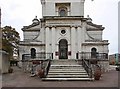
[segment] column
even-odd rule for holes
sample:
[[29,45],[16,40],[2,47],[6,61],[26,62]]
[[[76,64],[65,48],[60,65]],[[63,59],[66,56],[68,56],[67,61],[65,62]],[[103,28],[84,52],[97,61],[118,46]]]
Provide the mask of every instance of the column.
[[[46,50],[46,53],[48,53],[50,52],[50,41],[48,40],[50,40],[49,36],[50,38],[49,33],[49,27],[47,26],[45,30],[46,32],[46,37],[45,35],[46,39],[45,38],[46,42],[46,48],[45,46]],[[46,54],[46,59],[48,59],[50,57]]]
[[[77,36],[78,34],[77,43],[78,41],[77,45],[78,43],[77,47],[77,51],[81,52],[82,50],[82,34],[83,36],[82,31],[82,29],[79,25],[77,29],[78,31]],[[78,58],[81,58],[81,56],[82,55],[78,54]]]
[[55,32],[55,27],[52,27],[52,47],[53,59],[55,59],[55,39],[56,41]]
[[80,26],[77,28],[77,42],[78,46],[77,44],[77,50],[80,51],[81,51],[82,38],[82,30]]
[[76,50],[75,47],[76,49],[75,45],[76,47],[75,42],[76,38],[75,37],[75,27],[73,25],[71,28],[71,57],[72,59],[76,59]]
[[82,42],[85,42],[85,38],[86,32],[85,33],[86,29],[86,24],[87,23],[83,22],[82,29],[81,28],[82,32],[82,35],[81,33],[82,37]]

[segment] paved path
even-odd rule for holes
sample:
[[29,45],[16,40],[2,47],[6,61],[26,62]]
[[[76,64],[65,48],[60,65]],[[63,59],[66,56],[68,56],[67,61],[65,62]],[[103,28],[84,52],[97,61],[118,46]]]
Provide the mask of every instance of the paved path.
[[118,85],[118,71],[112,70],[109,71],[109,72],[102,74],[102,76],[101,80],[97,81],[41,81],[41,79],[37,77],[30,77],[30,74],[29,73],[25,73],[21,71],[23,70],[16,68],[14,68],[14,73],[10,74],[4,74],[3,76],[2,85],[5,87],[117,87]]

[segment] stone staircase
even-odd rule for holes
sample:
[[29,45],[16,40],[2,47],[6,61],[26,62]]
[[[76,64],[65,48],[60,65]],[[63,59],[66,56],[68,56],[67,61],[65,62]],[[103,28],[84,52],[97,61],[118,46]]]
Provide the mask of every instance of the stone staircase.
[[81,66],[83,65],[79,65],[76,60],[65,59],[67,60],[63,59],[64,60],[60,59],[62,60],[52,60],[50,69],[49,70],[48,74],[46,78],[42,78],[42,80],[50,81],[65,80],[78,80],[78,81],[82,80],[80,81],[85,80],[93,80],[91,77],[90,79],[87,73],[83,67]]

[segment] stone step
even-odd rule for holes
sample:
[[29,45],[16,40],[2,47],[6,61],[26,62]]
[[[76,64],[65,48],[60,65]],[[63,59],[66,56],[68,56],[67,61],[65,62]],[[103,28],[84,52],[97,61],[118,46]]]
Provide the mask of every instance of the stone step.
[[52,81],[63,80],[93,80],[90,78],[89,77],[87,73],[83,67],[81,66],[83,65],[78,65],[78,63],[74,60],[53,60],[51,63],[51,65],[47,76],[45,77],[47,78],[42,78],[42,80],[47,80],[45,81],[49,80],[47,81],[52,80],[50,81],[54,80]]
[[63,62],[61,63],[57,62],[55,63],[50,63],[52,64],[63,65],[68,65],[66,64],[71,65],[77,65],[77,63],[71,63],[67,62],[69,63]]
[[57,63],[67,63],[65,64],[70,63],[73,64],[71,63],[75,64],[73,63],[77,64],[77,62],[75,61],[53,61],[50,63],[54,63],[52,64]]
[[52,68],[48,71],[84,71],[84,69],[52,69]]
[[51,65],[51,67],[82,67],[82,65]]
[[76,62],[79,60],[71,59],[61,59],[59,60],[55,59],[51,61],[54,62],[67,62],[65,61],[69,62],[67,61]]
[[[74,73],[64,73],[65,76],[66,75],[86,75],[88,74],[84,72],[82,73],[76,73],[72,72]],[[63,73],[47,73],[50,75],[62,75]]]
[[85,69],[82,67],[51,67],[49,68],[56,69]]
[[61,71],[63,70],[59,71],[49,71],[49,73],[86,73],[86,71],[85,70],[81,71],[68,71],[70,70],[66,71]]
[[82,67],[50,67],[50,69],[85,69]]
[[90,76],[86,75],[66,75],[62,74],[64,75],[48,75],[47,78],[88,78]]
[[90,81],[94,80],[94,78],[42,78],[43,81]]

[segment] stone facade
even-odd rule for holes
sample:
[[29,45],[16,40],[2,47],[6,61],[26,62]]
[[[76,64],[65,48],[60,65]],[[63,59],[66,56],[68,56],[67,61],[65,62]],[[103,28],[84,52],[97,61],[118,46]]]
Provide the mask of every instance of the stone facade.
[[76,54],[82,52],[91,52],[92,49],[94,49],[99,53],[104,53],[108,54],[109,50],[108,49],[108,40],[103,40],[102,37],[103,32],[104,28],[102,25],[99,25],[92,23],[92,19],[88,17],[86,18],[84,18],[84,0],[41,0],[42,7],[42,11],[43,19],[42,17],[39,21],[37,18],[33,19],[33,23],[32,24],[28,26],[24,26],[22,29],[24,34],[24,39],[21,43],[20,41],[20,59],[22,59],[22,55],[25,54],[29,54],[31,53],[31,49],[34,48],[36,52],[37,53],[42,52],[49,53],[53,53],[53,59],[74,59],[78,58]]
[[8,68],[9,70],[10,64],[8,54],[6,51],[0,50],[0,73],[8,73]]

